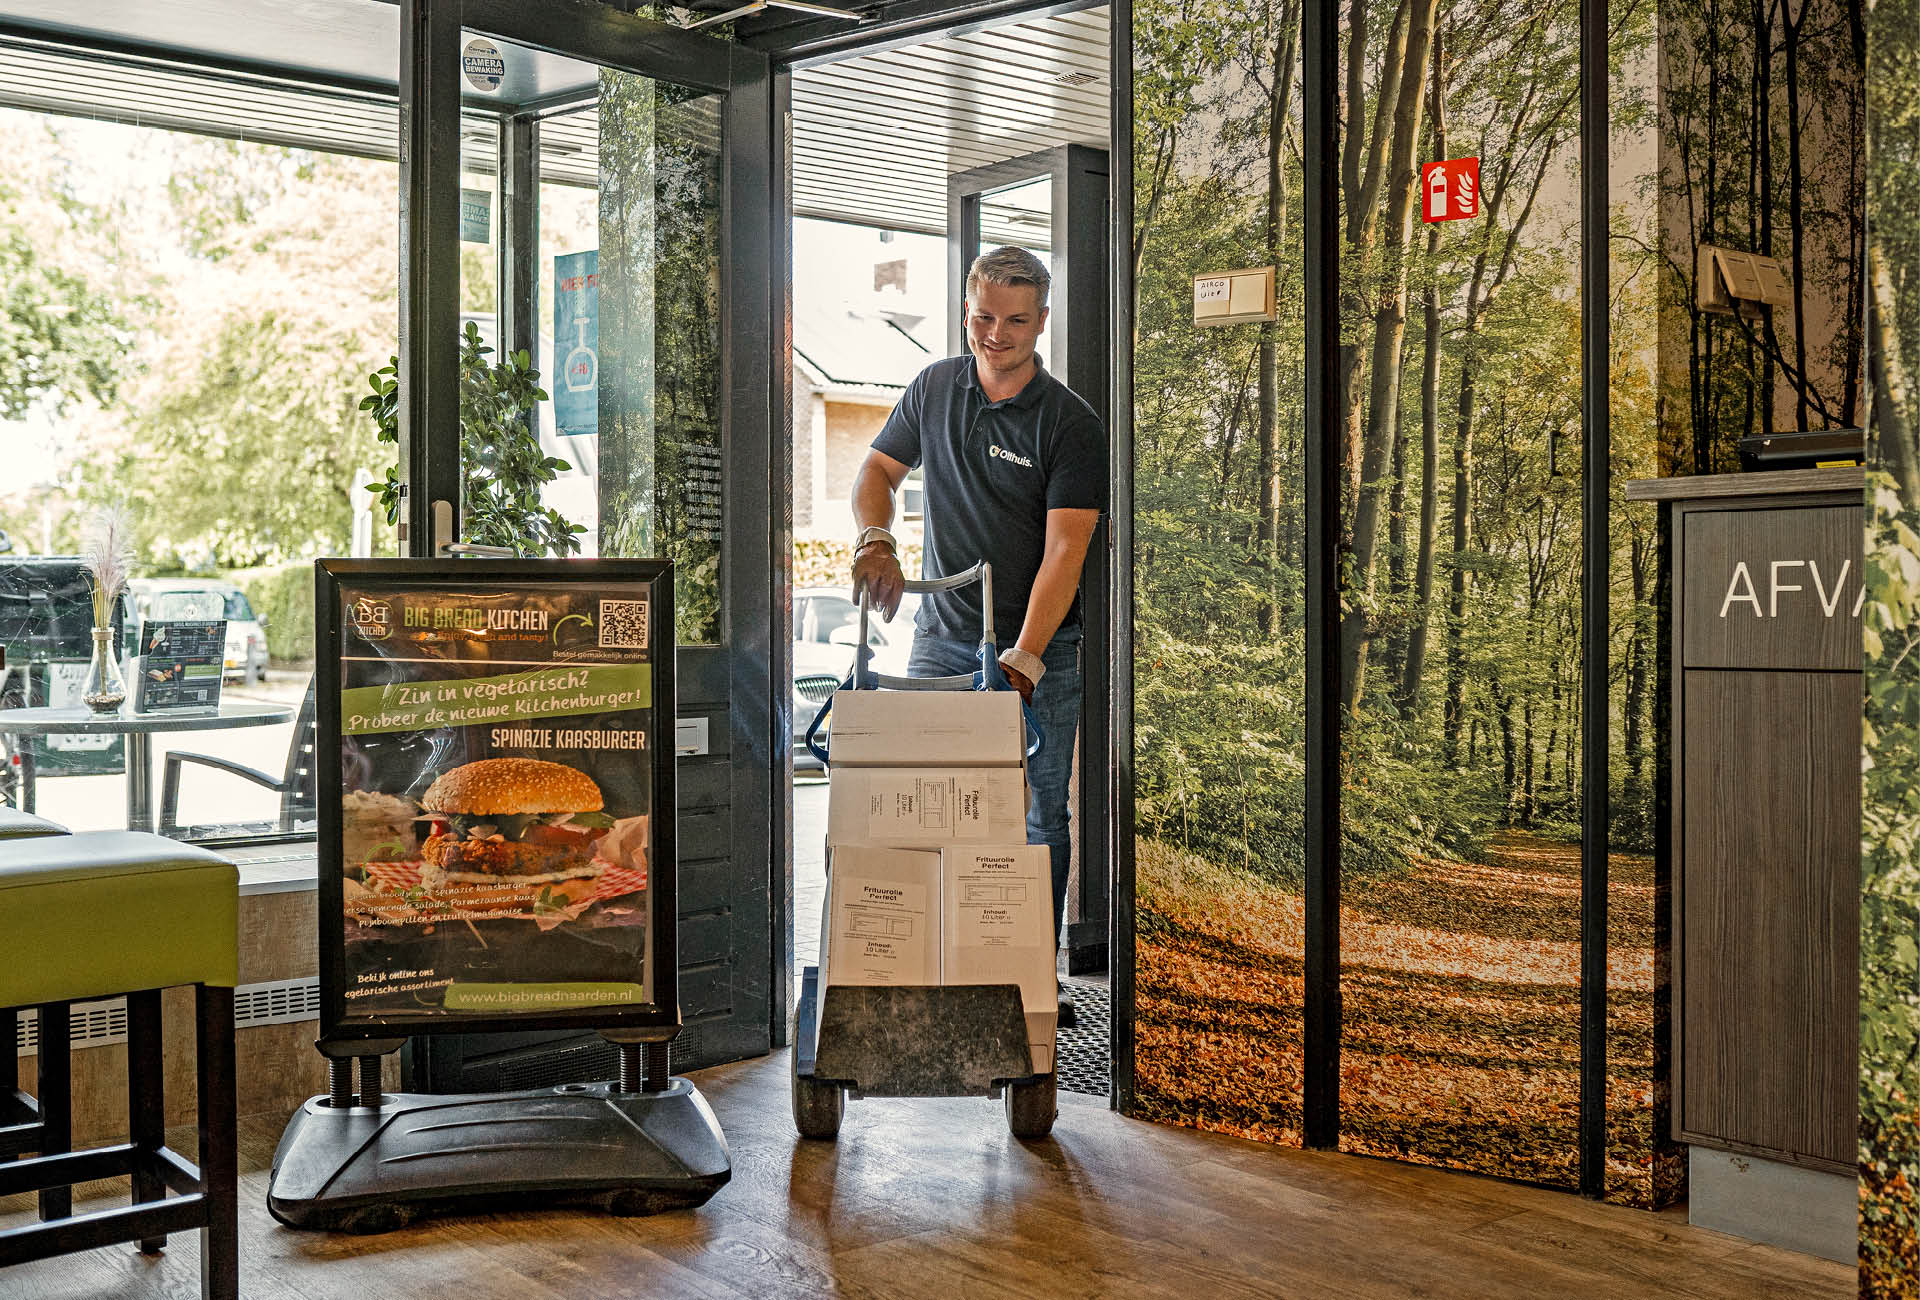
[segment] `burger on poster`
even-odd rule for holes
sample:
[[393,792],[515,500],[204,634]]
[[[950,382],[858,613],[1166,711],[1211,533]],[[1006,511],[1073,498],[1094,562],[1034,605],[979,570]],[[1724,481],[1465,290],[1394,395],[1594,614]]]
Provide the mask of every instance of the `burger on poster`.
[[464,764],[440,774],[420,799],[421,817],[432,829],[418,851],[417,902],[429,905],[437,900],[457,912],[503,911],[545,913],[572,912],[594,898],[609,865],[645,870],[646,818],[616,820],[605,812],[602,791],[588,775],[564,764],[525,758],[495,758]]

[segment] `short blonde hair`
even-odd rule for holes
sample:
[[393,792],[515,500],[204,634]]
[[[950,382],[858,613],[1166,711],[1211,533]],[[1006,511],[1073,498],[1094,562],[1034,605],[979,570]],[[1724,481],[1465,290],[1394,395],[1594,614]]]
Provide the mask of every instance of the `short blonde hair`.
[[971,301],[976,297],[980,284],[1007,285],[1031,285],[1037,290],[1039,305],[1045,308],[1050,297],[1051,277],[1046,265],[1031,252],[1016,246],[1004,246],[980,255],[973,262],[965,282],[966,297]]

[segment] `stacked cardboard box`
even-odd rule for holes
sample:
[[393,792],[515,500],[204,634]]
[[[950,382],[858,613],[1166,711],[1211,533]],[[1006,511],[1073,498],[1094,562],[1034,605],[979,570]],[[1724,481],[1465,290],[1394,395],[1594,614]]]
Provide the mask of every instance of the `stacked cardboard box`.
[[1020,988],[1036,1072],[1052,1070],[1057,1007],[1049,850],[1025,844],[1024,730],[1018,696],[1012,693],[842,691],[833,700],[831,741],[832,771],[828,824],[829,883],[821,946],[822,985],[1014,984]]

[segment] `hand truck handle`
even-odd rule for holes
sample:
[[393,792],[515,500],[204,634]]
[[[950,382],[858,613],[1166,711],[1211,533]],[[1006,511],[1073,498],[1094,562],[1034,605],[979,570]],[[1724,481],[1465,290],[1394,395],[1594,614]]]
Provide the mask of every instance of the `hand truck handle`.
[[[924,593],[956,589],[979,581],[982,587],[982,636],[976,651],[980,667],[970,674],[930,678],[895,677],[876,673],[871,668],[872,649],[869,640],[871,598],[865,586],[857,594],[859,618],[855,663],[839,689],[952,690],[1012,690],[998,662],[994,632],[991,564],[983,561],[948,577],[904,581],[906,592]],[[818,711],[808,728],[803,743],[824,764],[830,764],[828,748],[819,742],[819,734],[832,708],[831,695]],[[1028,739],[1025,753],[1030,759],[1044,747],[1044,731],[1030,705],[1022,700],[1022,712]]]

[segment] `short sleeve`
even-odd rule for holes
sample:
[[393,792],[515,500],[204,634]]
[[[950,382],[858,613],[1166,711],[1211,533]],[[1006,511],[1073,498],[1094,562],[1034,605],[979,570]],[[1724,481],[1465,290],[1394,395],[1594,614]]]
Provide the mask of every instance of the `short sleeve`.
[[1048,509],[1105,509],[1108,489],[1103,430],[1097,418],[1085,410],[1076,418],[1069,416],[1063,421],[1049,473],[1046,504]]
[[924,415],[927,371],[923,371],[911,381],[871,445],[872,450],[878,451],[912,468],[920,466],[922,454],[922,429]]

